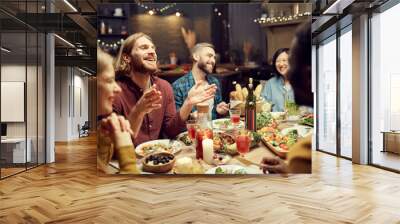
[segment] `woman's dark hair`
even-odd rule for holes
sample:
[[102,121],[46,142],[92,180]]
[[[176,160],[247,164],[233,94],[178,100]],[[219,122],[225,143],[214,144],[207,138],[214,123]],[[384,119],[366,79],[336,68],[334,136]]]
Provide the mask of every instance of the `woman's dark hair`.
[[288,74],[288,78],[294,90],[295,100],[297,104],[302,105],[309,106],[313,107],[313,96],[311,88],[311,60],[312,62],[311,56],[312,52],[311,43],[311,23],[307,22],[299,26],[296,32],[294,41],[293,41],[291,53],[289,57],[289,61],[290,67]]
[[278,57],[279,57],[280,54],[285,53],[289,54],[289,48],[281,48],[277,50],[274,54],[272,58],[272,64],[273,70],[275,74],[275,75],[280,76],[281,76],[283,75],[279,73],[276,68],[276,64],[275,66]]

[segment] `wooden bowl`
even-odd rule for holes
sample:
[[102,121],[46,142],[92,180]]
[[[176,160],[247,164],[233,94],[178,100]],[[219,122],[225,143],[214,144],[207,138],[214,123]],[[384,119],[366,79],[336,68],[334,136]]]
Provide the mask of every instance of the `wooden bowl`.
[[[142,170],[146,172],[159,173],[166,173],[170,171],[173,168],[175,161],[176,160],[174,155],[170,153],[166,152],[156,152],[158,153],[154,153],[145,157],[142,162],[143,166]],[[159,163],[155,165],[153,164],[154,162],[154,158],[168,157],[169,156],[173,158],[173,159],[166,163]]]

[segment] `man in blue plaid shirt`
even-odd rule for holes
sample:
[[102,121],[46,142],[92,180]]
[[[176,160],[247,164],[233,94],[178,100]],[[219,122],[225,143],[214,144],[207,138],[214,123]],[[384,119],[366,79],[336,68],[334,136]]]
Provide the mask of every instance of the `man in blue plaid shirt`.
[[[225,115],[229,111],[229,107],[226,103],[222,101],[221,90],[220,85],[218,79],[210,75],[212,72],[215,65],[215,53],[213,45],[206,43],[200,43],[195,45],[191,51],[192,55],[193,64],[192,69],[189,73],[175,81],[173,84],[173,89],[175,98],[175,102],[177,110],[183,105],[183,103],[187,97],[189,91],[193,86],[197,85],[201,88],[204,88],[209,85],[215,85],[217,89],[214,99],[209,100],[210,107],[212,108],[212,119],[217,119],[217,114],[221,115]],[[195,108],[191,111],[194,112]]]

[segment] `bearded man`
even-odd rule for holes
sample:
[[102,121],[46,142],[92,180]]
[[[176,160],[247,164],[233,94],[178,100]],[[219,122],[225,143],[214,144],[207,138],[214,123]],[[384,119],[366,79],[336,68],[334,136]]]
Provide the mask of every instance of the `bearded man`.
[[185,101],[189,95],[190,89],[197,85],[204,86],[206,89],[209,85],[213,85],[217,87],[215,97],[207,101],[210,106],[210,110],[212,114],[212,119],[216,119],[217,115],[225,115],[229,111],[229,107],[226,103],[222,101],[221,90],[220,85],[218,79],[211,75],[213,71],[216,62],[215,61],[216,54],[213,45],[208,43],[197,43],[191,50],[193,64],[192,69],[189,73],[175,81],[173,84],[173,88],[174,92],[176,108],[179,109],[183,107]]

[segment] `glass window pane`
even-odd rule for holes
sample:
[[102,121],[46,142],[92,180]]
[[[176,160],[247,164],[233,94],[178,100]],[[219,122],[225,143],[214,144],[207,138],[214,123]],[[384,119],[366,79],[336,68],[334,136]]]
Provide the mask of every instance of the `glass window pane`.
[[341,145],[340,149],[343,156],[351,158],[352,156],[352,34],[351,30],[341,35],[340,40],[340,98],[340,104],[341,138]]
[[28,168],[33,167],[37,165],[37,149],[38,151],[37,142],[37,103],[38,96],[37,98],[38,65],[37,67],[38,61],[38,36],[36,32],[29,32],[27,34],[28,42],[27,40],[28,46],[27,45],[28,50],[27,75],[26,85],[27,97],[26,101],[27,105],[27,141],[29,145],[31,153],[30,154],[30,162],[27,164]]
[[318,97],[317,101],[318,111],[318,149],[332,153],[336,153],[336,41],[335,37],[332,37],[333,40],[327,42],[320,45],[318,49]]
[[[400,49],[398,42],[400,38],[400,33],[392,27],[398,27],[398,21],[400,21],[400,4],[397,5],[382,13],[374,15],[371,20],[372,30],[372,47],[371,51],[372,65],[372,75],[371,79],[372,93],[371,105],[372,137],[372,163],[393,169],[400,170],[400,115],[399,107],[400,85],[400,70],[398,56]],[[399,131],[396,133],[389,133],[392,131]],[[385,135],[381,132],[390,132]]]
[[[2,177],[8,176],[25,170],[26,161],[30,162],[31,154],[30,147],[26,143],[25,101],[26,79],[27,70],[26,61],[26,33],[22,32],[18,33],[14,32],[1,33],[1,47],[8,49],[7,51],[1,50],[1,98],[1,122],[5,131],[3,131],[1,143],[1,155],[3,163]],[[26,146],[28,146],[28,150],[26,150]]]

